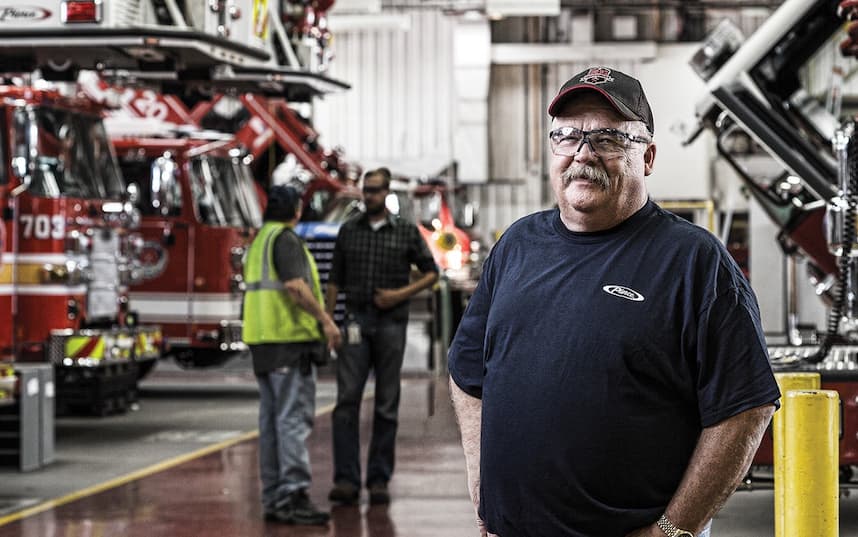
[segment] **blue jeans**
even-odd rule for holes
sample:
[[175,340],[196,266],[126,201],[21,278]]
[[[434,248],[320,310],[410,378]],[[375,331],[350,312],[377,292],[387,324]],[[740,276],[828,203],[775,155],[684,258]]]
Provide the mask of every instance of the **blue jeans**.
[[270,373],[256,376],[260,393],[259,424],[259,456],[263,506],[270,511],[282,506],[290,493],[308,488],[311,480],[309,454],[306,443],[314,423],[316,375],[314,366],[310,375],[302,375],[299,367],[285,368]]
[[400,376],[405,346],[407,321],[387,319],[371,312],[363,314],[354,314],[354,319],[361,327],[361,340],[358,344],[346,341],[336,363],[337,383],[337,402],[332,416],[334,453],[334,482],[349,482],[359,487],[361,482],[359,424],[359,412],[364,389],[370,370],[374,370],[375,380],[374,417],[367,466],[366,484],[387,483],[392,476],[395,456],[395,440],[398,423],[398,411],[400,396]]

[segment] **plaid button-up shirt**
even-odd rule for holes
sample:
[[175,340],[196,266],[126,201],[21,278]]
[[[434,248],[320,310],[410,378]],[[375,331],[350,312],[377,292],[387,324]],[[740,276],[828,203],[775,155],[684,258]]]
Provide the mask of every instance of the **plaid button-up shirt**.
[[[422,273],[439,271],[431,253],[415,224],[389,215],[383,227],[375,231],[370,226],[367,216],[363,214],[346,222],[340,229],[335,245],[329,280],[345,293],[347,311],[365,311],[373,308],[373,294],[376,289],[391,289],[403,287],[409,283],[412,263]],[[407,300],[385,313],[398,318],[407,318],[408,304]]]

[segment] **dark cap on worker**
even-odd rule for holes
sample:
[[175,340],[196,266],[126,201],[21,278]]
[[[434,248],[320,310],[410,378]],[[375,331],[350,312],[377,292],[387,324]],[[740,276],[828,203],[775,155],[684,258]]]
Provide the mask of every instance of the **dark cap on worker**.
[[579,96],[584,91],[596,91],[608,100],[621,116],[631,121],[642,121],[646,126],[650,134],[654,134],[654,123],[651,109],[640,83],[637,79],[619,71],[607,67],[600,66],[589,68],[569,79],[560,89],[548,108],[548,115],[555,117],[565,104],[575,96]]
[[284,185],[277,185],[271,187],[268,192],[267,204],[264,218],[267,220],[289,220],[294,217],[301,198],[300,192],[292,186]]

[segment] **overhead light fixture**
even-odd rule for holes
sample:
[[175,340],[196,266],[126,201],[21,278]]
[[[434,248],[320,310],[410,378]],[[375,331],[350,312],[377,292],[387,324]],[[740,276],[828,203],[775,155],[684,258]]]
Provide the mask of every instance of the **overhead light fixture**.
[[467,10],[462,15],[463,20],[470,21],[480,21],[484,19],[484,14],[477,10]]

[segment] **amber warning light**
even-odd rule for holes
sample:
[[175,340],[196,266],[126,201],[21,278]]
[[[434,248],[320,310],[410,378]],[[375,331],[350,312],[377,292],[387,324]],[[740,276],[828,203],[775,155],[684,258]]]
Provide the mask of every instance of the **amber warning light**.
[[101,2],[85,1],[69,1],[61,3],[61,15],[63,22],[70,23],[88,23],[101,21]]

